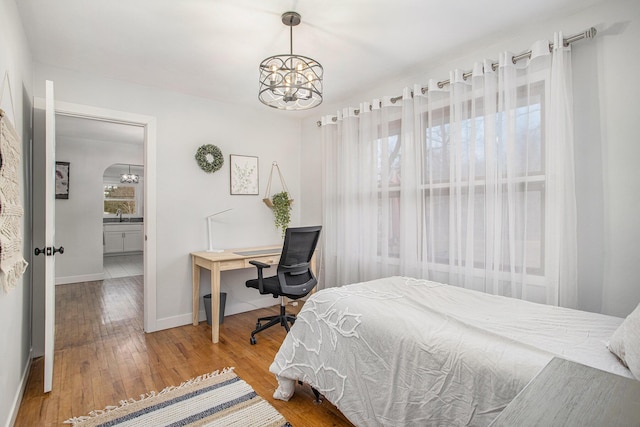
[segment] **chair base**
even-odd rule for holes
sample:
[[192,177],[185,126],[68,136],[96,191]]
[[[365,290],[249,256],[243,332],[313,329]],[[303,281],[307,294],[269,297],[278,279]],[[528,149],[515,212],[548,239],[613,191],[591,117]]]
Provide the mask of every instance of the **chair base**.
[[[264,317],[258,319],[256,324],[256,328],[251,334],[250,343],[254,346],[257,342],[255,335],[258,333],[275,325],[279,324],[285,328],[288,334],[290,329],[289,324],[294,325],[297,316],[291,314],[287,314],[285,310],[285,304],[284,297],[281,297],[280,311],[279,315]],[[265,321],[269,322],[263,325],[260,324]]]

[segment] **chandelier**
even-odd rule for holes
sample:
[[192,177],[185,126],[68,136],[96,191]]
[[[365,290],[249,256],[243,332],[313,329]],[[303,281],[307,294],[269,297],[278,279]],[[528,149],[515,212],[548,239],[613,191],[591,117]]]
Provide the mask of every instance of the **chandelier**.
[[123,183],[135,184],[139,183],[139,175],[131,173],[131,165],[128,165],[129,169],[129,173],[128,174],[126,173],[122,174],[120,178],[120,182]]
[[290,27],[290,53],[271,56],[263,60],[260,64],[259,92],[258,97],[261,102],[273,108],[285,110],[304,110],[319,106],[323,99],[322,90],[323,68],[318,62],[309,57],[293,54],[293,27],[298,25],[301,21],[301,16],[295,12],[285,12],[282,16],[282,23]]

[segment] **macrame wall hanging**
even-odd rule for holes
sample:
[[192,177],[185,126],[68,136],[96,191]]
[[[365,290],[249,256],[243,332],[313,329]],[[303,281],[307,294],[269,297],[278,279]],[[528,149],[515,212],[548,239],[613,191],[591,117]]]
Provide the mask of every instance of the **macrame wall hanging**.
[[[269,177],[266,188],[265,195],[263,201],[268,207],[273,208],[273,202],[270,196],[271,187],[274,169],[277,170],[278,175],[281,182],[281,186],[283,190],[282,192],[286,192],[288,196],[290,194],[278,164],[276,161],[274,161],[271,168]],[[293,203],[293,199],[289,199],[289,203],[291,204]]]
[[[12,124],[4,111],[0,108],[0,285],[6,293],[17,286],[18,281],[23,274],[28,264],[22,256],[22,222],[23,210],[19,190],[20,165],[22,160],[21,151],[21,141]],[[11,105],[15,121],[15,111],[8,73],[5,73],[0,92],[0,105],[1,105],[6,82],[10,96]]]
[[[280,169],[278,163],[273,161],[263,201],[274,213],[275,224],[276,228],[280,229],[283,237],[291,219],[291,206],[294,200],[290,198],[290,194]],[[279,192],[270,197],[271,188],[274,169],[277,170],[278,175],[281,182],[282,191]]]

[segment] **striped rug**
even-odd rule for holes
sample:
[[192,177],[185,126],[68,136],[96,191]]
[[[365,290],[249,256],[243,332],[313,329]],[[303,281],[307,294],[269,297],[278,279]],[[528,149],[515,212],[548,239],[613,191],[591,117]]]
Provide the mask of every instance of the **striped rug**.
[[233,372],[233,367],[194,378],[176,387],[168,387],[159,393],[153,392],[143,395],[137,400],[132,399],[121,401],[119,405],[92,412],[88,415],[69,419],[65,423],[80,427],[105,426],[132,426],[194,426],[291,427],[281,414],[272,406],[255,393],[253,389]]

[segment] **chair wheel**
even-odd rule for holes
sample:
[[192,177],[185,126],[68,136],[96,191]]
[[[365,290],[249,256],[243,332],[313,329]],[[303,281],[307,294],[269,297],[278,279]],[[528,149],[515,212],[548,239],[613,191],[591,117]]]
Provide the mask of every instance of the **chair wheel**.
[[250,343],[251,345],[255,345],[257,342],[256,338],[252,336],[250,339]]

